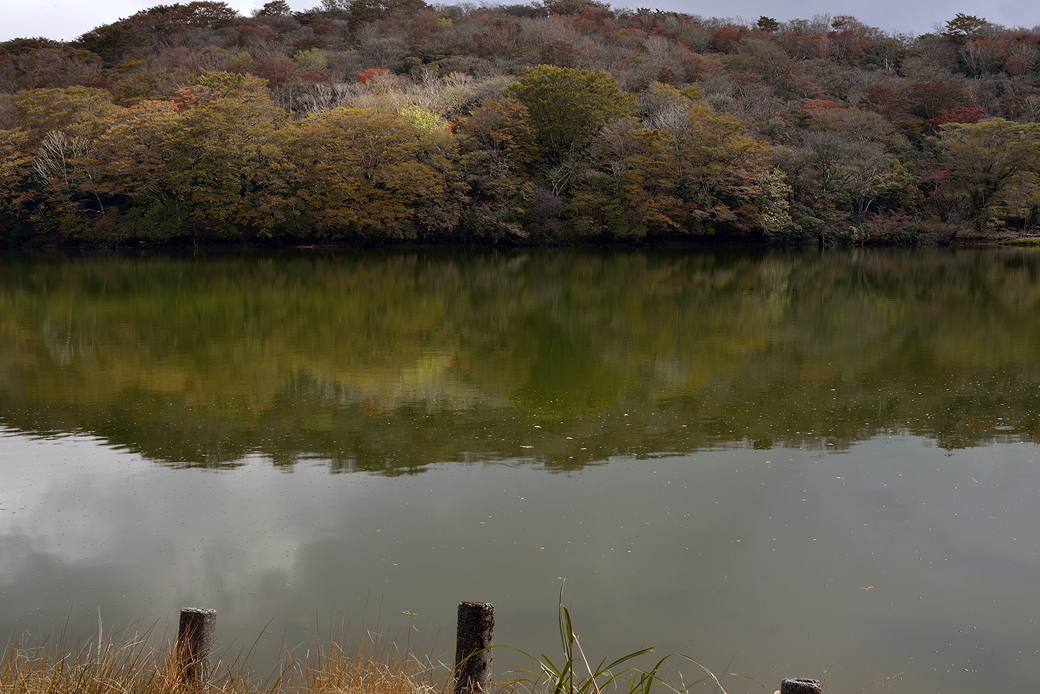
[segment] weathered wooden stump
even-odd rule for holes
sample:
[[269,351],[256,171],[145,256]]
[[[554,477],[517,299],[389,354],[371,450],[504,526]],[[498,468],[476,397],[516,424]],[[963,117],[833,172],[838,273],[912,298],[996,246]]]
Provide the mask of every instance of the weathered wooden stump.
[[177,646],[177,654],[182,682],[193,687],[209,683],[212,660],[212,653],[215,637],[216,609],[182,608],[180,615]]
[[461,602],[458,608],[456,651],[454,681],[454,694],[485,694],[490,691],[494,618],[494,606],[490,603]]
[[819,680],[803,678],[784,678],[781,683],[780,694],[822,694],[823,690]]

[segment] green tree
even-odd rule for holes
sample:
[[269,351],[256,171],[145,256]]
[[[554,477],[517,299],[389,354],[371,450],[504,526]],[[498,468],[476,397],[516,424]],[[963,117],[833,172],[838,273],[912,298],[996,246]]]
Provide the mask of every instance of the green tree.
[[770,33],[778,31],[780,28],[780,23],[775,19],[763,15],[757,20],[756,25],[759,29]]
[[508,86],[504,91],[505,96],[516,98],[526,106],[540,145],[550,165],[560,164],[566,155],[580,152],[588,146],[596,134],[611,120],[635,115],[637,108],[635,97],[621,91],[615,79],[603,72],[540,65],[528,70],[523,79]]
[[962,13],[956,13],[954,18],[946,22],[945,29],[943,33],[946,36],[958,40],[963,40],[974,35],[989,24],[986,19],[971,15],[966,15]]
[[76,43],[80,46],[102,58],[106,66],[114,66],[135,52],[149,47],[148,35],[128,20],[121,20],[114,23],[100,26],[84,34],[77,39]]
[[299,68],[304,70],[317,69],[322,70],[328,67],[329,63],[328,57],[325,51],[319,48],[311,48],[313,49],[298,51],[291,58]]
[[290,16],[292,12],[291,8],[285,0],[269,0],[259,9],[255,11],[254,17],[260,17]]
[[939,156],[940,178],[946,178],[940,192],[955,202],[961,210],[971,215],[977,227],[982,228],[988,221],[1002,217],[1010,201],[1006,194],[1023,186],[1023,178],[1034,178],[1040,170],[1040,123],[1021,124],[1001,119],[993,119],[976,122],[944,125],[939,137]]

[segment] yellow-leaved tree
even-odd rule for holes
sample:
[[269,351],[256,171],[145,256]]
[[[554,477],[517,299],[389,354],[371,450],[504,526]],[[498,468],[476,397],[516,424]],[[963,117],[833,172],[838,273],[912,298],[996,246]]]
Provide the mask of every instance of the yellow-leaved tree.
[[314,227],[319,236],[376,238],[381,237],[409,237],[415,235],[414,215],[417,207],[444,193],[444,179],[434,167],[419,158],[425,148],[417,128],[396,115],[378,110],[337,108],[331,111],[309,117],[298,125],[285,146],[299,173],[294,194],[297,209]]
[[712,232],[719,223],[740,231],[761,229],[762,219],[759,204],[763,198],[762,182],[770,170],[767,143],[746,134],[746,124],[737,117],[719,112],[701,103],[690,103],[683,109],[670,112],[669,117],[656,119],[653,127],[636,131],[633,136],[640,146],[640,151],[629,159],[629,169],[626,174],[626,192],[631,204],[637,205],[649,225],[686,233]]
[[91,155],[99,175],[101,189],[125,214],[100,226],[122,236],[162,239],[178,236],[192,236],[196,238],[235,237],[244,234],[268,235],[289,216],[284,194],[294,171],[283,155],[284,126],[288,115],[274,105],[258,79],[245,87],[221,73],[211,73],[197,86],[183,89],[170,101],[147,101],[122,111],[98,142]]

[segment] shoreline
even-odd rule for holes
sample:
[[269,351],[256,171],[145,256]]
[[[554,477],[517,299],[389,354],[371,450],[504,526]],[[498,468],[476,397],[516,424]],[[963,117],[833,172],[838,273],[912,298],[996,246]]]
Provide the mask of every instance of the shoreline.
[[733,250],[875,248],[931,248],[1040,247],[1040,235],[1014,234],[1007,232],[961,232],[950,238],[930,235],[893,242],[838,243],[822,244],[815,242],[770,242],[764,239],[716,238],[680,238],[672,237],[624,241],[619,239],[556,241],[537,243],[515,243],[500,239],[483,241],[475,240],[469,242],[405,239],[361,239],[299,243],[280,243],[274,240],[239,240],[210,239],[197,243],[161,243],[89,244],[52,241],[41,243],[7,243],[6,251],[200,251],[319,251],[405,249],[451,250],[470,249],[497,250],[552,249],[656,250],[660,249]]

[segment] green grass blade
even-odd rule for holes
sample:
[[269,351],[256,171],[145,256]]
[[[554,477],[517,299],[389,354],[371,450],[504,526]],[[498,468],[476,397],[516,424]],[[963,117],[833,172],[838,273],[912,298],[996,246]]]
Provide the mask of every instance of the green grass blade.
[[654,651],[654,647],[649,647],[639,651],[626,655],[614,661],[604,669],[606,670],[610,670],[619,665],[646,654]]

